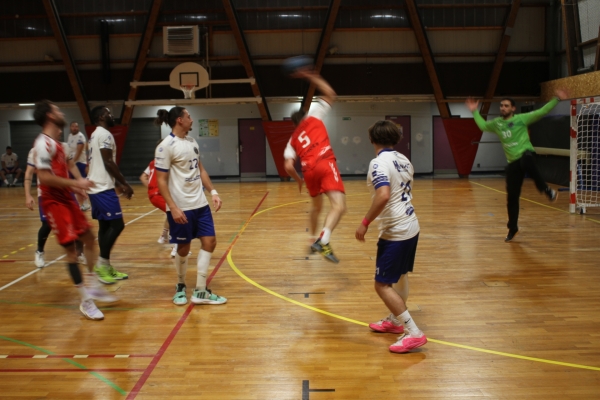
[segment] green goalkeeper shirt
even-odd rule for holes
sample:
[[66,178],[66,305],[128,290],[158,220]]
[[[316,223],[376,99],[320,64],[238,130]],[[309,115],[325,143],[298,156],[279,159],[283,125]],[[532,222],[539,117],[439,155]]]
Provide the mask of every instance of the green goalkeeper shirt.
[[553,109],[559,102],[558,98],[554,98],[542,108],[528,113],[514,115],[509,119],[505,119],[498,117],[490,121],[485,121],[476,109],[473,114],[474,119],[479,128],[483,131],[495,133],[499,138],[501,142],[508,162],[510,163],[521,158],[522,155],[526,150],[535,151],[530,141],[528,130],[528,126],[539,120]]

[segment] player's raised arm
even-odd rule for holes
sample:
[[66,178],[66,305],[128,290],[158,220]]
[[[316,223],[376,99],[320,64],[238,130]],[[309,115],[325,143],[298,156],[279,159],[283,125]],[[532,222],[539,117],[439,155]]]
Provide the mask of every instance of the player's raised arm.
[[330,85],[320,74],[311,69],[299,69],[291,76],[298,78],[302,78],[314,84],[316,88],[321,94],[321,98],[331,105],[336,101],[337,95],[333,88]]

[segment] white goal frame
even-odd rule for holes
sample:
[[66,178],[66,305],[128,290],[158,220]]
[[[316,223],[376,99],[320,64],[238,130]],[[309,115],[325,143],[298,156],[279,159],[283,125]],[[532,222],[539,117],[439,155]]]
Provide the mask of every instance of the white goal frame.
[[581,214],[585,214],[588,207],[600,207],[600,202],[592,203],[585,203],[581,196],[578,197],[578,182],[579,176],[578,161],[583,160],[587,161],[590,157],[589,151],[583,150],[578,150],[578,105],[581,110],[582,106],[593,104],[598,104],[600,109],[600,97],[589,97],[585,98],[575,99],[571,100],[570,152],[570,194],[569,213],[576,213],[578,208]]

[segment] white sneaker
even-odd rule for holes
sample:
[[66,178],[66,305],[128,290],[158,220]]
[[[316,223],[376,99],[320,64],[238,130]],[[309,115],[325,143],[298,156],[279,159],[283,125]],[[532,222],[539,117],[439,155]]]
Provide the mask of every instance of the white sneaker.
[[[173,247],[171,252],[170,254],[171,258],[172,258],[176,257],[177,253],[177,248],[175,247]],[[192,251],[189,251],[188,256],[191,256],[192,255]]]
[[117,297],[112,295],[105,290],[101,287],[97,286],[98,287],[86,287],[87,292],[92,299],[106,303],[113,303],[119,301]]
[[157,243],[161,244],[165,244],[167,241],[167,239],[162,235],[158,238]]
[[83,265],[87,265],[87,260],[84,254],[83,253],[79,255],[77,261],[78,259],[78,263]]
[[44,252],[42,252],[36,251],[35,256],[35,263],[36,267],[41,268],[45,267]]
[[80,310],[85,317],[92,320],[100,320],[104,319],[104,315],[96,306],[92,299],[88,299],[81,302],[80,306]]

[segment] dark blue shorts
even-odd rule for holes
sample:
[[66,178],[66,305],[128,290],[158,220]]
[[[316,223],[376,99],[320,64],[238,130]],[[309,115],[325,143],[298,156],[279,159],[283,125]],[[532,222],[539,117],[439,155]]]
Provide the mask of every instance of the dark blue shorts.
[[43,222],[46,222],[47,220],[43,210],[42,209],[40,198],[38,196],[38,207],[40,216],[40,220]]
[[119,200],[114,189],[110,189],[96,194],[89,194],[89,197],[92,210],[92,218],[99,220],[114,220],[123,218],[122,212]]
[[377,282],[391,284],[397,283],[402,275],[413,271],[414,262],[415,258],[419,234],[413,237],[413,238],[401,241],[391,241],[379,239],[378,244],[375,279]]
[[75,164],[79,170],[82,177],[82,178],[86,178],[87,177],[86,170],[87,164],[78,162]]
[[170,233],[170,243],[184,244],[189,243],[195,238],[216,236],[214,226],[214,224],[210,208],[208,205],[201,208],[192,210],[184,211],[184,213],[189,223],[183,224],[178,224],[173,219],[170,211],[167,211],[167,218],[169,223]]

